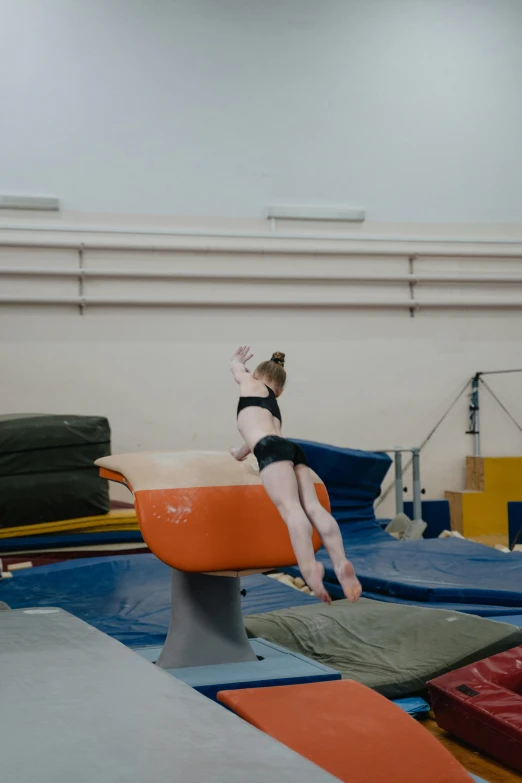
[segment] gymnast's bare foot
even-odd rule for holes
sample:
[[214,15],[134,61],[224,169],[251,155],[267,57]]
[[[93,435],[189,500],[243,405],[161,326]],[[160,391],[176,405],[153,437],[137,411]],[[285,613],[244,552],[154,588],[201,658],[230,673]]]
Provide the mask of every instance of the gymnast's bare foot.
[[330,604],[331,602],[331,598],[325,588],[323,583],[324,571],[324,566],[316,561],[314,561],[309,568],[301,568],[303,577],[315,596],[325,603]]
[[362,590],[362,586],[357,578],[352,564],[346,560],[336,571],[336,575],[345,595],[346,599],[352,602],[359,600]]

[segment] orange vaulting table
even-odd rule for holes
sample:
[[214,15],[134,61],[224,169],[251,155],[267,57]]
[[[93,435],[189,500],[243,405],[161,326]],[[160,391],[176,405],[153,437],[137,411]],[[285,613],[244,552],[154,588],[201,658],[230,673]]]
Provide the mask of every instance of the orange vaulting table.
[[[192,451],[188,452],[150,452],[109,456],[95,461],[103,477],[125,484],[133,493],[137,517],[144,540],[155,555],[172,568],[172,609],[168,638],[157,664],[167,668],[256,660],[248,641],[241,616],[239,578],[240,573],[260,572],[296,563],[287,528],[263,487],[254,457],[238,464],[228,453]],[[320,479],[313,474],[319,501],[329,509],[328,495]],[[322,543],[314,531],[313,545],[316,551]]]
[[417,722],[394,704],[365,686],[349,680],[309,684],[225,691],[218,693],[218,700],[250,723],[346,783],[471,783],[472,779],[451,754]]

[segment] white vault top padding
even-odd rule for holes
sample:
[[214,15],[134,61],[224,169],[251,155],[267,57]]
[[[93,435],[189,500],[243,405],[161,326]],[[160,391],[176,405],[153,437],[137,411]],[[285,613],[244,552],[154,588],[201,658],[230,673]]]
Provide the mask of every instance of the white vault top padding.
[[[225,486],[260,485],[261,481],[256,459],[251,455],[244,462],[238,462],[227,452],[205,451],[160,451],[158,452],[143,452],[108,456],[97,460],[95,464],[100,467],[123,475],[134,491]],[[317,475],[313,474],[315,483],[322,483]]]

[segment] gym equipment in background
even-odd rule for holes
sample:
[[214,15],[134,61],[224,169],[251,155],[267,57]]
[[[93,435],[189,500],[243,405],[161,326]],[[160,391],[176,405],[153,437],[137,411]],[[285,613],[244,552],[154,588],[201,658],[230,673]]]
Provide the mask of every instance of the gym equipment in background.
[[92,416],[27,414],[0,415],[0,529],[105,514],[109,511],[108,483],[100,478],[93,464],[95,460],[110,453],[110,428],[106,418]]
[[440,727],[463,740],[476,749],[489,755],[506,765],[522,772],[522,645],[448,673],[429,682],[428,686],[437,723]]
[[495,457],[467,456],[466,461],[466,488],[462,491],[449,491],[445,493],[450,505],[451,523],[452,529],[456,530],[466,537],[500,535],[508,537],[508,501],[522,501],[522,457]]

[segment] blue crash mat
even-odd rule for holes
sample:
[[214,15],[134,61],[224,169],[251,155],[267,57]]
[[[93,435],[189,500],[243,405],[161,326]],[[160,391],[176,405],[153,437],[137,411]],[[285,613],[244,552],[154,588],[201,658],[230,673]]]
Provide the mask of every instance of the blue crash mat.
[[494,621],[506,623],[522,628],[522,613],[517,615],[501,615],[493,617]]
[[[392,540],[371,545],[351,545],[351,536],[343,529],[343,537],[348,558],[353,562],[364,589],[370,592],[416,601],[492,605],[519,608],[522,612],[522,555],[515,553],[506,554],[489,547],[466,540],[452,538],[410,541],[398,541]],[[327,581],[336,581],[332,565],[325,551],[321,550],[320,559],[324,563]]]
[[[170,569],[150,553],[123,556],[81,559],[14,572],[13,578],[0,581],[0,599],[13,609],[52,606],[62,608],[130,647],[162,645],[166,637],[170,614]],[[242,612],[247,615],[318,602],[313,596],[307,595],[263,575],[255,575],[241,579],[241,586],[247,593],[242,599]]]
[[362,451],[338,447],[307,441],[295,440],[304,450],[310,467],[320,476],[327,488],[333,515],[340,524],[356,524],[359,530],[378,528],[374,508],[374,503],[381,493],[381,485],[390,467],[392,461],[387,454]]
[[[365,597],[379,600],[422,605],[434,604],[438,608],[454,609],[484,616],[522,614],[522,555],[515,553],[506,554],[479,544],[454,538],[411,541],[382,540],[374,539],[362,544],[358,535],[354,537],[349,526],[342,526],[341,530],[347,556],[353,563],[364,590]],[[334,597],[342,597],[330,559],[323,548],[316,557],[324,564],[328,590]],[[288,568],[288,572],[297,575],[298,569]]]

